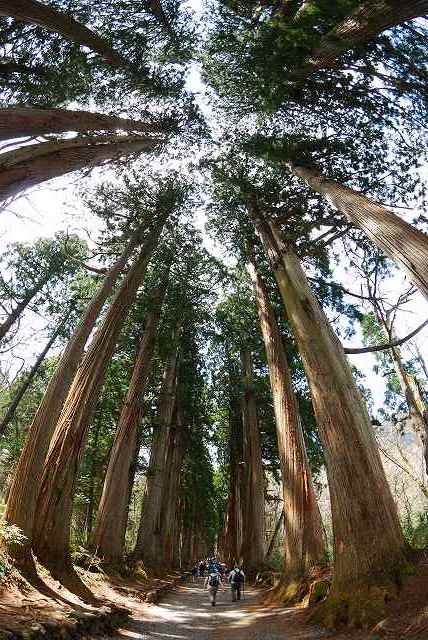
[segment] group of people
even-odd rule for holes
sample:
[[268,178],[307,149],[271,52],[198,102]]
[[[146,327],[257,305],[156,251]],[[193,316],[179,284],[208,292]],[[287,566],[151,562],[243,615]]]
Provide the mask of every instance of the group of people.
[[205,578],[204,588],[208,590],[210,601],[212,606],[216,606],[217,593],[221,586],[224,592],[226,581],[230,585],[232,598],[232,601],[235,602],[243,597],[245,584],[245,574],[237,563],[231,569],[227,565],[219,562],[218,558],[212,557],[202,561],[192,568],[192,578],[194,582],[197,577]]

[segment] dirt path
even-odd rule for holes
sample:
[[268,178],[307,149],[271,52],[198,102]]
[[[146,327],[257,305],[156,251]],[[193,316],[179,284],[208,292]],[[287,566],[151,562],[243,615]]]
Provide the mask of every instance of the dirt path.
[[302,611],[294,609],[278,609],[266,608],[258,602],[261,593],[253,589],[247,590],[244,601],[232,603],[229,590],[219,591],[216,608],[212,607],[208,600],[207,592],[203,590],[202,580],[195,584],[191,583],[180,587],[156,605],[147,606],[133,618],[129,625],[115,636],[115,640],[273,640],[317,640],[331,636],[323,631],[302,625],[301,617]]

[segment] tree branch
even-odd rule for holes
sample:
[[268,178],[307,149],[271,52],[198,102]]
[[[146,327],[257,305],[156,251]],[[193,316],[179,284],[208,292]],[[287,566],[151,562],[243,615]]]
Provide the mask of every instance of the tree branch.
[[389,349],[400,346],[412,338],[420,332],[424,327],[428,325],[428,318],[425,321],[409,334],[403,338],[392,341],[389,343],[374,346],[370,347],[354,348],[344,348],[345,353],[350,354],[358,354],[381,351]]

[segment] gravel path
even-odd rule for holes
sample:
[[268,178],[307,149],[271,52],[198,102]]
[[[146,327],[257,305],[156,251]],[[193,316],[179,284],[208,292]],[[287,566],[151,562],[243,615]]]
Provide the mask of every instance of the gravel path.
[[128,625],[114,636],[114,640],[320,640],[332,636],[319,629],[302,624],[301,617],[302,610],[266,607],[259,601],[260,592],[251,588],[246,591],[244,601],[232,603],[230,590],[219,591],[216,608],[211,606],[207,593],[203,588],[202,579],[195,583],[181,586],[156,605],[144,605],[140,612],[136,613]]

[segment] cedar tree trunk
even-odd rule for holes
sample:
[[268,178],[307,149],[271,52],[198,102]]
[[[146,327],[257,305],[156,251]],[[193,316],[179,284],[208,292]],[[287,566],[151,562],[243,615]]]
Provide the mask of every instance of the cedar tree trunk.
[[287,162],[286,164],[294,174],[304,179],[307,184],[314,190],[325,196],[330,203],[348,219],[351,224],[365,232],[370,240],[405,271],[411,281],[428,300],[428,238],[425,234],[403,220],[398,216],[384,207],[371,200],[361,193],[343,185],[322,175],[320,171],[314,167],[306,167]]
[[0,202],[10,198],[44,181],[87,167],[93,167],[112,160],[135,153],[152,150],[159,141],[151,138],[139,136],[124,136],[90,136],[40,143],[21,147],[15,150],[0,154]]
[[141,518],[134,553],[134,557],[142,560],[146,566],[158,567],[161,556],[160,546],[162,527],[161,517],[162,503],[165,487],[167,471],[166,466],[168,441],[175,404],[178,355],[178,342],[181,329],[181,324],[176,327],[173,349],[167,360],[164,371],[163,380],[158,403],[158,413],[153,435],[149,466],[147,473],[147,481]]
[[287,577],[302,576],[314,566],[324,561],[325,553],[322,524],[305,445],[301,420],[297,400],[293,390],[291,376],[282,339],[274,312],[270,303],[265,283],[257,270],[254,256],[249,252],[249,270],[253,285],[260,324],[268,362],[275,418],[282,479],[285,530],[284,547],[284,570]]
[[343,617],[356,626],[381,619],[388,592],[395,588],[402,575],[406,561],[406,546],[398,519],[396,508],[385,476],[367,409],[356,384],[342,347],[329,322],[312,292],[299,261],[291,247],[283,243],[278,233],[258,217],[258,229],[276,277],[290,323],[294,333],[310,387],[313,405],[325,456],[330,491],[333,523],[335,558],[334,576],[331,593],[320,613],[325,621],[333,624]]
[[60,359],[55,372],[49,383],[31,424],[17,464],[9,494],[5,514],[6,521],[19,527],[29,541],[24,545],[9,545],[9,552],[20,565],[28,569],[32,568],[32,560],[30,550],[35,509],[41,475],[48,447],[66,397],[81,359],[86,342],[94,327],[97,319],[105,302],[110,295],[119,276],[136,246],[140,243],[141,230],[131,237],[119,259],[112,266],[104,278],[102,283],[87,307],[83,316],[68,343]]
[[138,436],[138,430],[142,416],[143,399],[149,374],[151,370],[156,336],[163,299],[166,291],[166,280],[152,296],[151,310],[145,318],[143,334],[139,345],[129,386],[120,415],[107,469],[101,498],[98,509],[92,545],[97,555],[109,563],[119,562],[123,556],[128,510],[130,477],[133,467]]
[[127,61],[117,52],[113,49],[107,41],[70,16],[36,0],[0,0],[0,15],[14,18],[15,20],[38,25],[63,36],[67,39],[81,46],[84,46],[97,53],[105,59],[111,65],[119,68],[128,66]]
[[362,45],[374,39],[381,33],[403,23],[418,17],[422,17],[428,14],[428,0],[366,0],[333,29],[322,37],[320,44],[316,47],[306,59],[300,68],[292,69],[291,74],[294,79],[303,80],[319,69],[328,68],[340,68],[341,64],[339,58],[344,53],[352,49],[356,49]]
[[248,349],[244,349],[241,354],[243,371],[243,444],[245,468],[245,506],[243,510],[243,540],[241,550],[241,555],[247,572],[255,572],[263,565],[265,556],[265,505],[264,494],[265,482],[261,451],[257,408],[253,385],[253,366],[251,353]]
[[104,380],[105,372],[113,353],[120,333],[144,277],[151,256],[164,223],[165,215],[161,223],[157,223],[147,235],[139,255],[120,286],[78,369],[66,399],[49,447],[40,484],[33,534],[33,548],[41,561],[49,568],[54,576],[64,581],[73,574],[69,546],[73,494],[80,461],[84,450],[88,425],[95,409]]
[[40,108],[15,105],[0,110],[0,140],[4,140],[26,136],[32,136],[73,131],[84,133],[96,131],[104,131],[113,132],[117,130],[132,132],[143,132],[147,133],[161,130],[156,125],[109,115],[84,111],[78,111],[56,108]]

